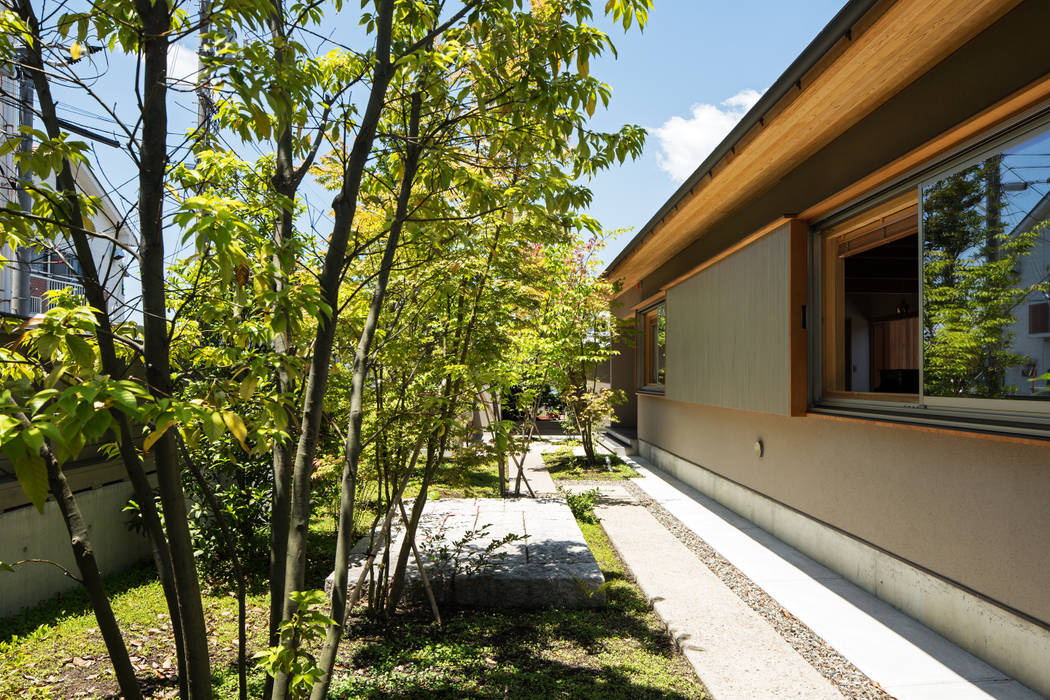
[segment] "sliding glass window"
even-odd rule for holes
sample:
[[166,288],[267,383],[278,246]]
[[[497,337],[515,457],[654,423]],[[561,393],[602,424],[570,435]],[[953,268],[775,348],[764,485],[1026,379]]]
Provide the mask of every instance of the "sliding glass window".
[[923,397],[926,404],[985,409],[1041,412],[1050,408],[1046,377],[1050,369],[1050,165],[1050,132],[1024,136],[921,186],[922,272]]
[[945,168],[916,187],[820,231],[822,330],[821,402],[826,405],[897,404],[889,410],[954,420],[952,416],[1003,425],[1042,424],[1050,408],[1050,129],[1046,124],[1019,137],[1004,137],[995,145]]
[[650,391],[663,391],[665,383],[666,351],[666,318],[664,305],[661,304],[641,314],[643,343],[644,347],[642,367],[642,389]]
[[824,306],[823,386],[825,398],[873,401],[917,402],[919,397],[919,334],[918,225],[916,195],[913,191],[823,231],[824,279],[822,295]]

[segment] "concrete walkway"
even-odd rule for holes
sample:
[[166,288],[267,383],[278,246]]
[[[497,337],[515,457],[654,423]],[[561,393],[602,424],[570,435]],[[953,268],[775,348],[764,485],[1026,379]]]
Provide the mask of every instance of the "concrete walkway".
[[[644,508],[638,505],[603,505],[596,508],[596,513],[618,552],[633,573],[639,585],[669,629],[698,676],[716,700],[767,698],[842,699],[841,694],[768,625],[764,619],[727,588],[707,567]],[[631,500],[626,491],[616,494],[617,484],[600,486],[603,495],[621,503]]]
[[[1042,697],[734,513],[638,458],[628,458],[642,476],[632,481],[875,682],[899,700],[966,699],[1034,700]],[[596,511],[612,542],[682,646],[686,656],[716,700],[738,698],[841,697],[838,691],[763,621],[639,504],[600,506]],[[611,484],[602,491],[623,504],[624,487]]]

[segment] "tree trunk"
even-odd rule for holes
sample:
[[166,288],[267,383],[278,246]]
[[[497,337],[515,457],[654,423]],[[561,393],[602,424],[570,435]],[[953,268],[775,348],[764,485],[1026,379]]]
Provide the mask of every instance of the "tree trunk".
[[412,98],[408,129],[408,145],[406,151],[403,175],[395,213],[380,265],[376,286],[359,340],[354,359],[350,401],[350,418],[346,438],[344,467],[341,486],[341,499],[330,616],[337,624],[329,625],[318,666],[325,673],[314,687],[311,696],[312,700],[322,700],[326,696],[342,631],[346,607],[346,588],[350,549],[352,545],[353,512],[359,460],[362,449],[361,434],[363,419],[363,400],[365,380],[368,369],[368,358],[383,305],[390,273],[394,263],[402,229],[405,220],[422,149],[418,141],[422,96],[417,91]]
[[100,633],[106,645],[122,695],[129,700],[136,700],[142,697],[126,646],[108,599],[94,554],[87,527],[75,498],[61,469],[46,445],[41,452],[46,464],[50,490],[59,508],[68,531],[75,560],[97,621]]
[[237,543],[232,530],[210,485],[183,445],[184,457],[194,479],[199,485],[223,535],[226,553],[229,558],[237,580],[238,630],[238,700],[247,700],[246,582],[246,578],[238,552]]
[[[163,198],[167,153],[167,67],[171,12],[167,3],[136,0],[135,5],[143,27],[143,97],[139,184],[139,226],[142,245],[140,259],[144,321],[145,376],[150,393],[159,400],[171,397],[170,351],[165,299]],[[169,430],[154,446],[158,479],[186,645],[189,698],[212,698],[210,663],[206,628],[179,470],[174,437]]]
[[[376,18],[377,34],[375,67],[372,88],[351,153],[341,189],[333,201],[335,219],[320,278],[321,298],[330,309],[329,314],[319,319],[304,395],[303,412],[293,468],[289,522],[286,552],[282,620],[290,619],[297,609],[289,594],[304,588],[306,542],[310,515],[310,480],[322,416],[339,306],[338,296],[348,241],[356,210],[358,193],[384,104],[387,88],[393,75],[390,53],[394,0],[382,0]],[[289,677],[279,673],[274,682],[274,696],[282,700],[287,696]]]
[[[148,480],[141,457],[136,447],[128,419],[120,410],[113,409],[112,414],[118,425],[120,453],[139,504],[140,512],[151,546],[151,553],[161,582],[172,623],[179,674],[180,693],[186,696],[188,689],[184,671],[186,658],[181,618],[173,576],[170,552],[154,502],[152,488]],[[88,303],[95,309],[96,335],[103,372],[118,379],[126,373],[116,355],[113,330],[104,288],[90,248],[75,180],[69,161],[64,159],[56,178],[59,190],[64,193],[69,234],[81,269],[80,276]],[[59,138],[61,131],[55,105],[44,67],[39,38],[38,21],[30,4],[19,4],[19,12],[37,41],[26,50],[26,61],[38,99],[41,119],[49,138]]]
[[[292,441],[283,439],[274,441],[272,464],[273,486],[271,516],[269,643],[273,647],[279,643],[279,627],[284,611],[284,595],[292,479]],[[288,207],[283,209],[276,230],[274,264],[278,274],[273,284],[279,294],[285,285],[287,272],[282,261],[282,254],[294,238],[292,202],[298,189],[293,166],[294,153],[290,123],[284,123],[278,131],[275,172],[272,183],[275,191],[287,199]],[[283,65],[285,61],[285,15],[281,0],[273,0],[274,10],[269,19],[271,34],[279,39],[275,44],[274,54],[278,63]],[[277,389],[282,395],[291,396],[296,382],[282,365],[276,371]],[[284,355],[293,354],[289,335],[290,325],[286,319],[284,331],[277,333],[274,342],[275,351]],[[271,698],[273,690],[273,679],[267,676],[263,698]],[[288,415],[288,424],[293,425],[292,415]]]

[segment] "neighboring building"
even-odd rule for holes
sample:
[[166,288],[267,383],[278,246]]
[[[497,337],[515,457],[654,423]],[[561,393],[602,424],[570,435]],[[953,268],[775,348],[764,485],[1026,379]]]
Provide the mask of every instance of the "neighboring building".
[[[0,311],[25,317],[44,312],[48,307],[46,292],[68,288],[82,296],[84,291],[80,278],[80,265],[69,241],[56,241],[51,249],[12,251],[7,245],[0,249],[0,253],[7,262],[0,269]],[[130,315],[124,304],[124,284],[130,257],[123,252],[132,240],[127,224],[122,222],[112,201],[94,174],[87,167],[75,167],[74,176],[82,193],[98,198],[98,209],[92,219],[97,235],[90,242],[94,260],[105,289],[110,312],[115,319],[121,320]],[[21,86],[8,70],[0,67],[0,132],[4,141],[18,134],[18,129],[24,117],[19,102]],[[21,200],[16,182],[20,179],[13,152],[0,157],[0,207]],[[29,206],[23,195],[22,206]]]
[[626,247],[605,273],[623,282],[616,313],[637,320],[639,335],[610,365],[610,383],[632,397],[618,412],[618,433],[637,439],[640,454],[1045,695],[1050,695],[1050,401],[1042,376],[1050,371],[1050,168],[1050,54],[1044,47],[1050,4],[1040,0],[853,0],[842,10],[702,165]]
[[[134,493],[121,460],[111,460],[91,446],[79,458],[64,465],[64,471],[93,537],[100,569],[105,575],[124,569],[150,556],[147,538],[127,528],[128,515],[122,511]],[[42,517],[29,503],[5,455],[0,458],[0,561],[13,562],[29,558],[58,562],[71,570],[75,568],[68,532],[53,498],[48,500]],[[78,277],[79,265],[69,243],[62,241],[43,251],[0,249],[6,263],[0,267],[0,312],[25,318],[47,310],[46,291],[69,288],[83,296],[83,287]],[[115,320],[126,320],[130,314],[125,306],[124,283],[130,258],[114,240],[127,247],[131,241],[127,225],[122,223],[103,187],[87,168],[79,168],[73,173],[82,192],[98,199],[98,208],[92,220],[96,232],[110,238],[92,237],[90,244],[95,263],[104,282],[109,310]],[[0,578],[0,617],[7,616],[78,585],[52,566],[26,565]],[[22,120],[17,98],[21,85],[0,65],[0,134],[4,140],[17,135]],[[0,157],[0,207],[19,200],[19,176],[12,153]],[[0,330],[0,343],[7,344],[14,340],[12,323]],[[151,454],[144,457],[147,474],[155,472]]]
[[[0,65],[0,139],[7,140],[18,134],[19,110],[15,97],[18,93],[17,82],[6,67]],[[17,181],[18,176],[13,153],[6,153],[0,157],[0,207],[5,207],[9,202],[18,201],[17,191],[13,183]],[[13,285],[17,283],[17,274],[12,263],[5,263],[0,269],[0,311],[11,311],[10,299],[13,293]],[[13,261],[16,255],[7,245],[0,247],[0,256],[4,260]]]
[[[120,221],[113,203],[93,173],[87,167],[74,168],[74,177],[82,193],[98,198],[98,207],[92,219],[96,234],[89,239],[95,264],[104,287],[109,311],[115,320],[125,320],[131,311],[125,307],[125,285],[130,257],[125,251],[131,242],[128,226]],[[81,277],[81,268],[71,242],[63,241],[40,251],[23,249],[21,263],[12,263],[12,267],[18,265],[25,280],[21,296],[13,286],[4,286],[4,296],[0,297],[0,310],[27,317],[46,311],[48,307],[47,292],[67,288],[83,298],[84,292]]]

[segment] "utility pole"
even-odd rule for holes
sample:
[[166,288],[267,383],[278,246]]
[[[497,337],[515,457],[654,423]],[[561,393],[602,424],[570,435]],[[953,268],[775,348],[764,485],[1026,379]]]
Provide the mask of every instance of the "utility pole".
[[[12,290],[11,309],[14,314],[29,316],[32,311],[29,306],[29,280],[31,249],[21,246],[15,249],[15,264],[12,277]],[[33,114],[34,92],[32,81],[27,68],[26,49],[19,52],[19,64],[16,70],[16,78],[19,84],[20,128],[33,127]],[[18,167],[18,201],[22,211],[32,211],[32,202],[27,187],[29,175],[20,163]],[[28,154],[33,149],[31,134],[23,133],[19,151]]]
[[210,127],[210,122],[214,109],[212,97],[210,80],[206,79],[204,73],[204,58],[211,56],[212,48],[206,44],[205,37],[210,31],[211,0],[200,0],[200,20],[198,54],[197,94],[198,116],[198,128],[201,138],[206,138]]

